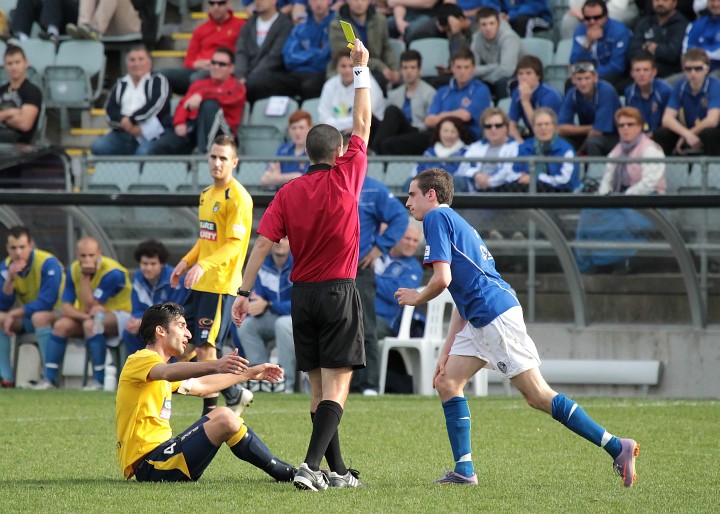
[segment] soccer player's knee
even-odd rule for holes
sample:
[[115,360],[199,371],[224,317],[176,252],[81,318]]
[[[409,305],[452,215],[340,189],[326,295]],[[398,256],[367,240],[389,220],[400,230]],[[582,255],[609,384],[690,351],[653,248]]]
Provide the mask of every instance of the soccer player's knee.
[[31,323],[36,329],[48,326],[52,324],[53,313],[46,311],[37,311],[31,315]]
[[216,407],[213,411],[211,419],[214,424],[230,437],[238,431],[240,427],[240,422],[235,413],[226,407]]

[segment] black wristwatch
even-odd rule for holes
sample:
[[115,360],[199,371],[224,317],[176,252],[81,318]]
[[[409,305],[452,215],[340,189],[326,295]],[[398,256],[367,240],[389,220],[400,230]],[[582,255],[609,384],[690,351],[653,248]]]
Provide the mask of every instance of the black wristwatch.
[[240,287],[237,291],[237,295],[239,296],[248,297],[250,296],[250,291],[246,290],[244,290],[241,288]]

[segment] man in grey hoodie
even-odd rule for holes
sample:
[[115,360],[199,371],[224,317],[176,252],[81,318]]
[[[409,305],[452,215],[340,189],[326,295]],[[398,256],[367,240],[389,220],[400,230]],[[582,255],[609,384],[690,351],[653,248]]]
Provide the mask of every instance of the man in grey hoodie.
[[[473,35],[469,46],[475,56],[476,63],[475,72],[475,77],[487,83],[495,98],[500,99],[509,96],[508,83],[513,77],[521,51],[521,43],[520,38],[505,20],[501,21],[498,11],[491,7],[481,7],[477,13],[477,30]],[[451,39],[451,45],[456,44],[468,46],[467,38],[459,29],[456,34],[453,29]]]

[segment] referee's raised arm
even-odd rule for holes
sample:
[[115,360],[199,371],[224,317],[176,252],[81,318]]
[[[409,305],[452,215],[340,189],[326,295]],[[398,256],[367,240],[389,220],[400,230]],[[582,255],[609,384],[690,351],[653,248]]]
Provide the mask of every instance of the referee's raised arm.
[[368,144],[370,132],[371,119],[372,115],[370,90],[371,84],[370,70],[367,66],[369,58],[369,52],[360,40],[356,39],[354,43],[354,48],[351,53],[354,68],[353,69],[354,83],[355,91],[353,113],[353,134],[363,139],[366,145]]

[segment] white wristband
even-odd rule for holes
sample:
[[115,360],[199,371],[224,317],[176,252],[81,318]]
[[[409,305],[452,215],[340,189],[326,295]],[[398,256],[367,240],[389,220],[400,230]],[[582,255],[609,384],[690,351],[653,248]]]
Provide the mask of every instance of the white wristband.
[[354,82],[354,89],[365,88],[371,88],[370,72],[368,66],[359,66],[353,68]]

